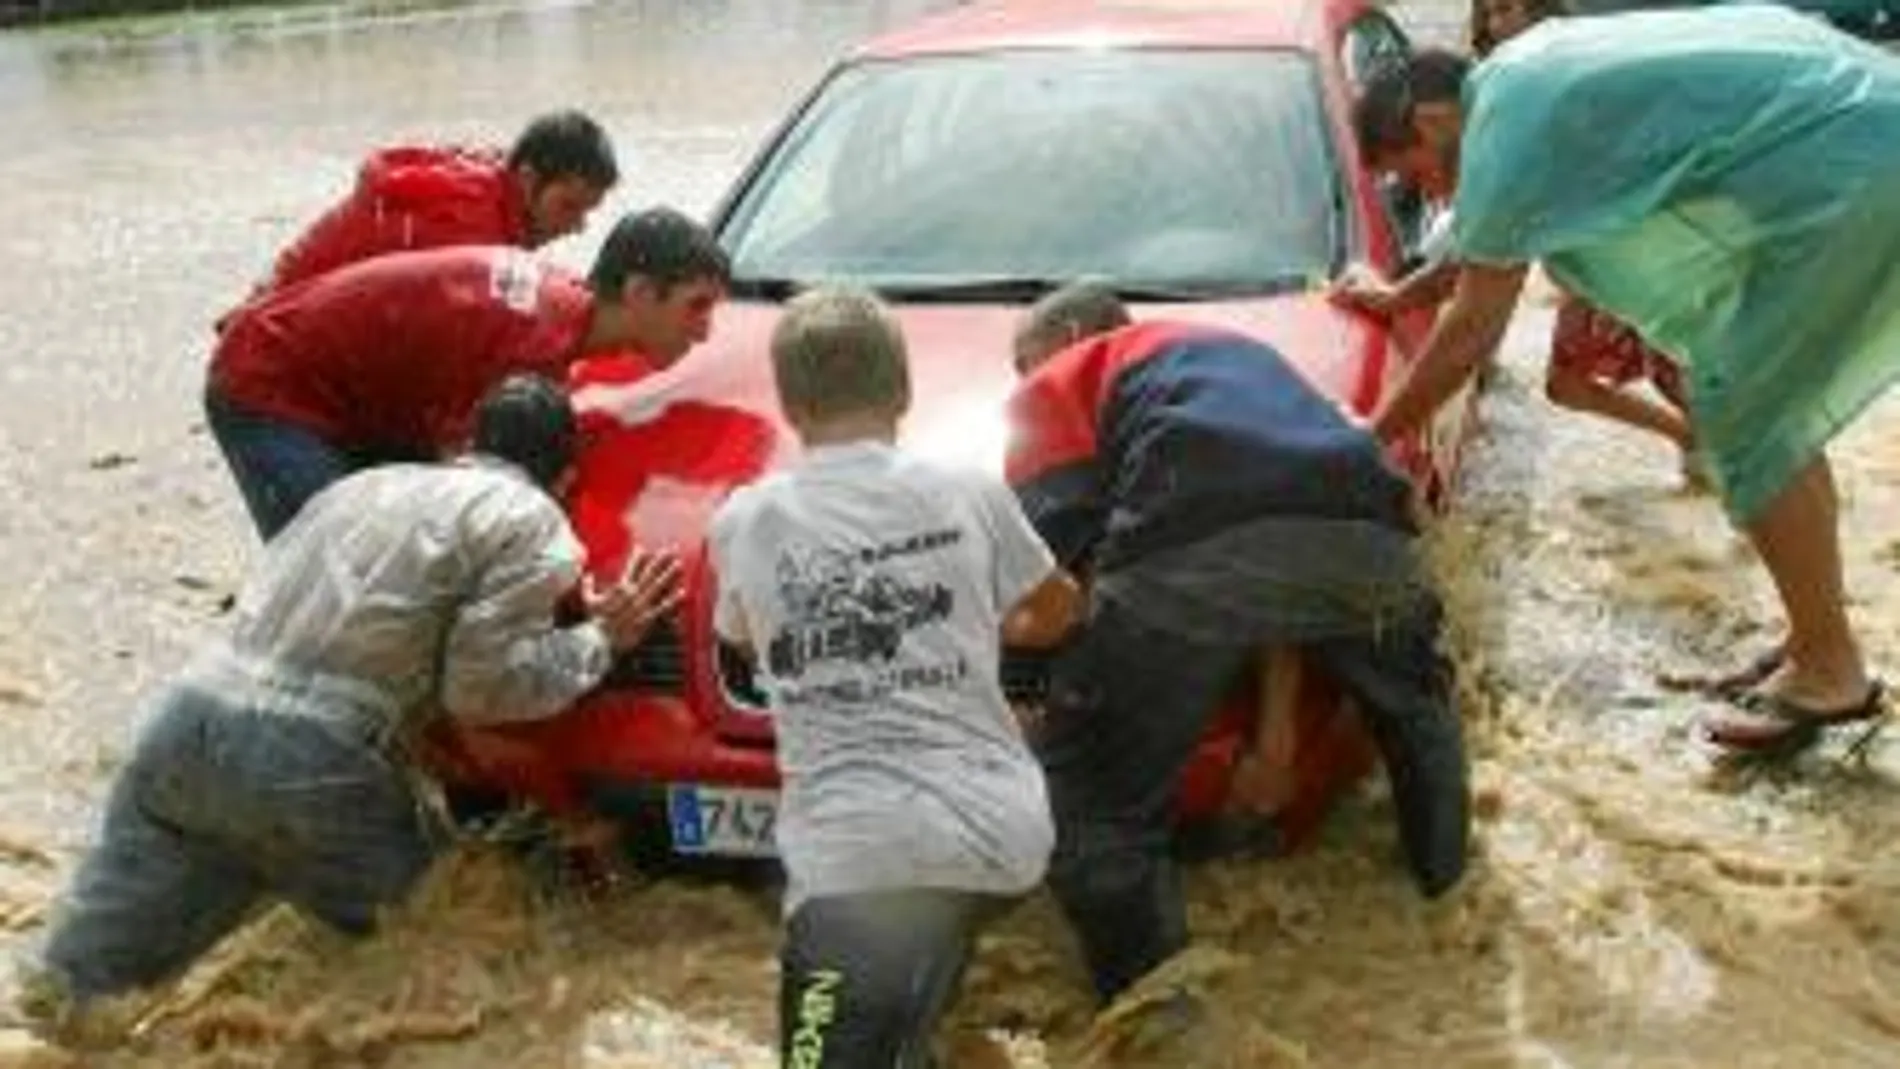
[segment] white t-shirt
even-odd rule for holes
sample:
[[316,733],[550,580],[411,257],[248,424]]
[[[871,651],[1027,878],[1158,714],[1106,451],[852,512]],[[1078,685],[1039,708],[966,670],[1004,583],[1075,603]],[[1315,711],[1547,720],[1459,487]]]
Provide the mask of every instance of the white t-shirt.
[[1427,265],[1436,265],[1452,257],[1454,246],[1453,240],[1454,212],[1450,207],[1444,207],[1434,213],[1420,241],[1420,252]]
[[935,466],[877,442],[815,448],[799,464],[734,493],[712,521],[709,544],[719,583],[714,627],[731,640],[744,623],[757,654],[760,678],[776,715],[778,761],[784,783],[776,839],[790,879],[786,913],[811,897],[911,888],[938,888],[1004,894],[1023,893],[1041,882],[1055,840],[1044,780],[1003,694],[998,673],[1001,617],[1053,572],[1056,563],[1007,487],[989,475]]

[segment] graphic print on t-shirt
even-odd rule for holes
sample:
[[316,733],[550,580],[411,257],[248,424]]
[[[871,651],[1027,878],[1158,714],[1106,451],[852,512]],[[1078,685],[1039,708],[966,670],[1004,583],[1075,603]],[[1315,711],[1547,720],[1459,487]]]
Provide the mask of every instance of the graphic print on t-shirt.
[[908,581],[888,565],[893,559],[940,551],[961,541],[960,531],[944,529],[856,551],[784,549],[776,561],[776,584],[784,613],[784,623],[766,646],[767,664],[773,676],[785,683],[800,679],[819,664],[835,663],[866,670],[866,674],[799,689],[824,691],[804,696],[849,701],[872,700],[895,691],[955,684],[967,670],[961,658],[942,664],[922,663],[895,665],[907,634],[948,619],[955,609],[955,593],[943,583]]

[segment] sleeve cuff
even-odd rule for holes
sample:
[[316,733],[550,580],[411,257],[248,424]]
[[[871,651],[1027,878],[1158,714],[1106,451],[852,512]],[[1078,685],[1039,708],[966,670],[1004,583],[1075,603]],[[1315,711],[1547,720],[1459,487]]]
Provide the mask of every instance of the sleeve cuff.
[[583,669],[588,677],[587,683],[589,687],[599,682],[612,667],[615,657],[615,651],[603,627],[597,622],[590,619],[576,625],[568,630],[581,652]]

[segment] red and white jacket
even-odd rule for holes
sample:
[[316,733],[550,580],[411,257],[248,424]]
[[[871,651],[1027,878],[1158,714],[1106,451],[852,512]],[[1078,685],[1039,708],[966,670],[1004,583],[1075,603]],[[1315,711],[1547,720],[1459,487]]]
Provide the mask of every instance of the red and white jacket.
[[455,450],[466,440],[474,405],[487,390],[512,373],[539,373],[562,382],[580,353],[592,319],[592,296],[583,280],[516,247],[461,246],[393,254],[346,266],[290,288],[267,293],[235,312],[221,330],[209,369],[209,390],[237,409],[302,427],[339,448],[434,454]]

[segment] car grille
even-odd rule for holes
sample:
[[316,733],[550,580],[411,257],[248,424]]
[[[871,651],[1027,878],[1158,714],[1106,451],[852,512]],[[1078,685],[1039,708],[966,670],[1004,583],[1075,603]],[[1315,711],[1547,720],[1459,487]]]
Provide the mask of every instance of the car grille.
[[1048,689],[1048,678],[1051,655],[1045,652],[1018,650],[1005,650],[1001,665],[1001,680],[1005,694],[1012,703],[1038,703],[1044,699]]
[[643,641],[634,649],[621,654],[603,681],[604,685],[612,687],[635,687],[680,694],[685,688],[687,669],[684,645],[677,626],[670,621],[662,621],[654,626]]
[[727,700],[736,707],[762,711],[768,707],[768,699],[759,684],[753,662],[736,647],[719,640],[716,654],[718,669]]

